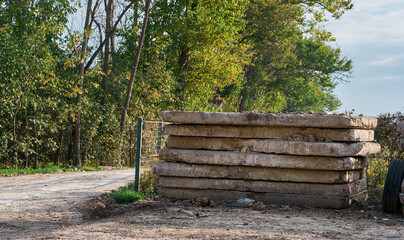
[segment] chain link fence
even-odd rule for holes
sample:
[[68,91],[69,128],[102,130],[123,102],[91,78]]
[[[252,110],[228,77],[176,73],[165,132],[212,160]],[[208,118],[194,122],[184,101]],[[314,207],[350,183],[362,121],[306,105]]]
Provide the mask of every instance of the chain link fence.
[[[143,171],[151,170],[154,164],[159,161],[158,156],[159,151],[163,148],[167,137],[162,134],[164,124],[162,121],[150,120],[144,120],[141,118],[139,118],[137,123],[136,140],[136,155],[134,159],[134,164],[136,168],[135,183],[135,190],[138,191],[139,182],[140,174],[140,168]],[[133,154],[131,154],[131,164],[133,159]]]

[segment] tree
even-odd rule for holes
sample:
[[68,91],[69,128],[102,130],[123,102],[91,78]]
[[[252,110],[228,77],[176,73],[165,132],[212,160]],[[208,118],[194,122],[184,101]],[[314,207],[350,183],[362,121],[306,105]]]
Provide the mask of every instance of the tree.
[[151,27],[155,39],[159,39],[165,47],[160,55],[167,61],[167,67],[172,73],[175,81],[174,92],[176,109],[195,110],[200,110],[209,105],[208,100],[212,99],[216,91],[237,82],[243,66],[247,60],[246,50],[248,46],[239,41],[241,36],[239,32],[243,30],[245,23],[243,17],[247,1],[241,0],[231,1],[209,0],[196,1],[188,0],[181,0],[169,1],[165,0],[158,3],[152,19]]
[[[327,11],[337,18],[345,11],[352,7],[350,1],[288,1],[266,0],[255,0],[250,2],[246,17],[248,23],[245,31],[243,40],[249,42],[252,46],[252,59],[250,64],[245,67],[244,77],[245,81],[240,94],[239,111],[255,109],[270,111],[318,111],[322,112],[335,110],[340,104],[336,97],[332,92],[338,82],[346,79],[351,69],[351,61],[341,56],[339,49],[333,49],[324,43],[333,40],[330,34],[320,27],[326,20],[323,13]],[[312,20],[307,17],[308,13],[313,14]]]
[[126,117],[129,106],[133,88],[133,84],[136,73],[138,67],[140,56],[142,49],[144,39],[146,32],[150,9],[151,0],[147,0],[145,8],[144,18],[143,22],[142,31],[139,38],[137,51],[134,59],[131,73],[130,78],[129,85],[127,89],[127,93],[121,117],[120,128],[120,133],[122,139],[124,131]]
[[61,49],[58,44],[63,27],[67,22],[67,15],[74,10],[69,6],[69,1],[61,0],[53,0],[49,1],[5,1],[1,2],[0,21],[0,138],[1,139],[0,159],[7,165],[12,163],[16,167],[22,164],[27,167],[38,167],[40,162],[54,153],[57,148],[57,141],[52,137],[58,129],[58,121],[62,118],[64,113],[61,109],[66,103],[62,97],[63,91],[60,86],[61,77],[58,73],[58,64],[61,57]]

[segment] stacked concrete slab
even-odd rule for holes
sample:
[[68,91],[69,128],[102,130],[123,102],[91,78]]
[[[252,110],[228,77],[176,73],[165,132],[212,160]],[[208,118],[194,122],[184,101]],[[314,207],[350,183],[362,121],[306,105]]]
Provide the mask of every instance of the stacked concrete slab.
[[366,156],[379,154],[380,146],[374,142],[373,128],[377,126],[377,119],[363,116],[259,113],[219,113],[197,112],[163,112],[163,121],[173,123],[164,127],[164,134],[169,135],[165,148],[159,155],[161,162],[155,165],[154,171],[159,177],[159,196],[177,199],[191,199],[201,197],[209,197],[215,200],[236,200],[242,198],[250,198],[266,203],[306,205],[315,207],[336,208],[347,208],[355,201],[364,201],[367,197],[366,182],[363,178],[366,164]]

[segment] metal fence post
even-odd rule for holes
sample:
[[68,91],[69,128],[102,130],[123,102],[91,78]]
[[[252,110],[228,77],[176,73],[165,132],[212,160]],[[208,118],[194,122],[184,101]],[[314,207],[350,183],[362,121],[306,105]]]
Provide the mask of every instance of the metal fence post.
[[162,146],[162,132],[163,124],[161,120],[158,124],[158,129],[157,144],[157,153],[159,153],[162,147],[161,144]]
[[142,139],[142,128],[143,120],[142,118],[138,118],[137,133],[137,142],[136,159],[136,163],[135,182],[135,191],[139,191],[139,187],[140,171],[140,161],[141,157]]

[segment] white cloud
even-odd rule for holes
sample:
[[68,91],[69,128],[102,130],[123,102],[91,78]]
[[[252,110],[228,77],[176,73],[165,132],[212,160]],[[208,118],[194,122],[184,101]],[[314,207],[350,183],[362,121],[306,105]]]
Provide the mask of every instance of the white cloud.
[[403,82],[404,80],[404,76],[398,75],[387,75],[385,76],[369,78],[365,78],[361,79],[363,81],[361,82],[370,83],[387,82]]
[[404,11],[404,1],[398,0],[383,1],[377,0],[354,1],[354,9],[348,12],[339,20],[330,22],[327,29],[331,31],[339,43],[345,46],[350,45],[362,45],[368,43],[376,43],[393,44],[391,43],[403,44],[404,40],[404,25],[403,21]]
[[396,55],[393,55],[384,57],[381,59],[374,61],[369,62],[368,65],[373,66],[397,66],[400,64],[396,62],[398,62],[403,59],[404,59],[404,54],[400,54]]

